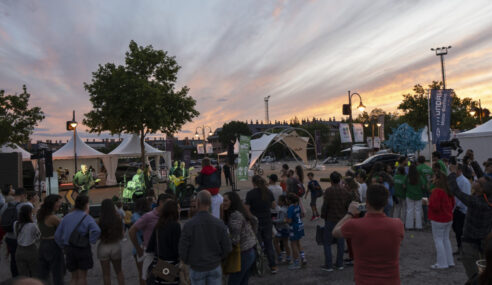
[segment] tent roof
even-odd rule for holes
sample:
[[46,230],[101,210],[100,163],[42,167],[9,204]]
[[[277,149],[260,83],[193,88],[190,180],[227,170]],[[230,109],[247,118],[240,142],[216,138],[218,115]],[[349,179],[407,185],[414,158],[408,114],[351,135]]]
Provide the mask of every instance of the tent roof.
[[[75,136],[76,142],[76,148],[77,158],[96,158],[105,156],[106,155],[88,146],[79,136],[77,132]],[[60,149],[53,153],[53,159],[72,159],[74,156],[74,137],[72,136],[70,140]]]
[[20,152],[23,160],[30,160],[31,158],[31,153],[30,153],[22,148],[16,144],[15,143],[13,148],[8,146],[6,144],[0,147],[0,153],[9,153]]
[[465,132],[460,133],[456,135],[458,138],[469,137],[471,137],[492,136],[492,120],[490,120],[485,123],[476,127],[476,128],[470,130]]
[[[110,155],[129,156],[141,156],[140,140],[139,135],[133,134],[128,136],[121,142],[119,146],[109,153]],[[165,152],[155,148],[144,142],[145,147],[145,151],[146,155],[157,155],[164,154]]]

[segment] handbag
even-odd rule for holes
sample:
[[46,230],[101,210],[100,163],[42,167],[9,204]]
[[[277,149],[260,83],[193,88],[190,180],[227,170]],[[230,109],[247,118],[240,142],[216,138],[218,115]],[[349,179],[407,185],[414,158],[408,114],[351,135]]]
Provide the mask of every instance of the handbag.
[[179,268],[176,266],[168,262],[161,259],[158,256],[159,250],[159,244],[158,231],[156,228],[156,237],[157,253],[156,255],[158,258],[158,262],[157,263],[152,270],[152,274],[156,277],[168,282],[172,282],[176,281],[176,280],[179,275]]
[[81,219],[72,232],[69,238],[69,244],[74,247],[80,248],[84,248],[88,247],[90,243],[89,242],[88,234],[83,234],[81,233],[77,230],[82,222],[86,217],[88,215],[83,215],[85,216]]
[[226,274],[236,273],[241,271],[241,252],[239,244],[238,245],[234,245],[231,252],[230,252],[226,258],[222,263],[223,273]]

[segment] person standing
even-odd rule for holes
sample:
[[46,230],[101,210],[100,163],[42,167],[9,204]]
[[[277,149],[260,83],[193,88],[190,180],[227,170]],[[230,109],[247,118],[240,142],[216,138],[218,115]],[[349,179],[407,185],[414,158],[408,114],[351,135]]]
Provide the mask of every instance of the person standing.
[[[461,202],[458,198],[455,197],[455,204],[456,206],[453,212],[453,220],[452,227],[456,237],[457,244],[458,250],[453,254],[457,255],[461,252],[463,229],[467,210],[467,206]],[[466,194],[471,195],[471,185],[469,180],[463,175],[464,165],[458,163],[456,175],[457,174],[456,182],[458,186],[461,191]]]
[[218,170],[212,166],[209,158],[204,158],[202,161],[202,169],[196,179],[196,181],[199,186],[196,191],[205,190],[209,191],[212,197],[211,208],[212,215],[219,219],[220,219],[221,215],[221,206],[223,201],[223,197],[219,192],[221,184],[220,179],[220,172],[216,171]]
[[241,258],[241,271],[229,275],[228,284],[231,285],[247,285],[249,280],[251,268],[255,262],[256,254],[254,248],[256,245],[256,239],[253,227],[253,219],[255,218],[248,214],[238,194],[234,192],[228,192],[224,194],[224,223],[227,225],[230,235],[231,242],[233,246],[239,246]]
[[[330,272],[333,271],[333,264],[331,248],[333,237],[332,232],[336,224],[344,217],[347,212],[348,207],[353,198],[351,194],[340,185],[342,177],[340,173],[335,171],[330,174],[331,187],[325,190],[321,212],[321,217],[325,220],[324,237],[324,246],[325,264],[321,268],[322,270]],[[337,269],[342,270],[343,268],[343,262],[344,246],[345,242],[343,238],[336,238],[337,250],[336,264],[335,265]]]
[[103,279],[104,285],[108,285],[111,284],[111,264],[112,264],[116,274],[119,285],[123,285],[125,283],[121,265],[122,255],[121,241],[123,238],[123,225],[121,221],[121,217],[119,211],[115,209],[115,205],[111,199],[104,199],[101,204],[101,213],[98,224],[101,230],[100,241],[97,247],[97,256],[100,261],[103,275]]
[[[65,216],[62,220],[55,233],[55,242],[64,250],[66,257],[66,266],[68,270],[72,274],[71,284],[87,284],[87,271],[93,267],[93,261],[91,248],[91,244],[95,244],[99,238],[101,231],[94,219],[89,214],[89,196],[81,195],[76,198],[73,211]],[[71,239],[72,235],[76,230],[79,236],[84,236],[89,238],[83,243],[77,244],[73,244]]]
[[405,169],[403,166],[399,166],[395,175],[393,178],[394,184],[394,196],[395,204],[393,214],[393,218],[398,218],[403,221],[405,221],[406,205],[405,180],[406,181]]
[[[142,247],[143,241],[143,235],[142,231],[138,230],[134,233],[134,237],[136,241],[137,245],[133,247],[132,254],[134,258],[137,267],[139,279],[140,281],[140,285],[144,285],[147,283],[142,278],[142,272],[143,262],[142,258],[138,257],[137,256],[136,248]],[[151,207],[150,208],[151,201],[149,201],[143,197],[138,199],[135,203],[135,208],[133,213],[131,217],[131,224],[130,228],[145,214],[150,211]],[[130,237],[130,229],[128,234]],[[133,244],[133,239],[132,242]]]
[[229,185],[233,186],[233,183],[231,173],[231,165],[230,167],[229,162],[226,162],[223,167],[223,171],[226,184],[226,186],[230,186]]
[[292,254],[294,259],[292,264],[287,267],[291,270],[301,269],[301,245],[300,241],[304,235],[304,227],[303,223],[301,219],[301,209],[299,205],[300,200],[298,196],[290,192],[287,196],[287,201],[289,205],[287,213],[287,218],[286,220],[289,225],[289,239],[291,244]]
[[270,174],[272,175],[268,176],[269,179],[268,188],[272,193],[276,202],[278,199],[283,193],[281,186],[277,185],[278,180],[278,176],[275,174]]
[[37,222],[41,235],[41,239],[39,249],[39,261],[40,265],[39,278],[49,283],[50,277],[51,274],[53,285],[63,285],[64,283],[65,265],[63,253],[61,249],[56,243],[54,238],[56,230],[62,220],[56,215],[62,203],[62,197],[55,194],[53,194],[46,197],[37,214]]
[[272,240],[272,227],[273,227],[271,215],[271,209],[275,209],[276,205],[272,192],[267,188],[265,180],[260,175],[255,175],[252,179],[254,189],[248,191],[245,202],[245,206],[248,211],[258,219],[258,238],[264,245],[264,250],[269,262],[270,269],[273,275],[277,272],[275,257]]
[[364,217],[359,219],[352,218],[359,215],[358,203],[352,202],[343,218],[337,224],[333,230],[333,236],[337,238],[351,238],[354,251],[354,278],[356,284],[368,284],[389,285],[400,284],[399,263],[399,254],[401,243],[404,237],[404,229],[402,221],[396,218],[387,217],[384,213],[384,209],[388,201],[389,194],[387,189],[383,185],[377,184],[373,184],[368,187],[366,206],[367,211]]
[[37,226],[32,219],[32,214],[33,208],[28,205],[25,205],[20,208],[18,219],[14,224],[14,231],[17,238],[17,249],[15,258],[19,275],[27,277],[39,277],[39,259],[37,243],[40,238],[40,232]]
[[311,192],[311,199],[310,204],[312,211],[312,216],[311,221],[313,221],[319,219],[319,213],[317,209],[317,199],[322,196],[323,192],[320,185],[317,180],[314,179],[314,174],[310,171],[307,175],[307,176],[309,180],[308,185],[308,189],[304,197],[305,198],[307,198],[309,192],[310,194]]
[[409,170],[405,185],[406,191],[406,207],[407,205],[405,228],[409,230],[412,229],[422,230],[422,209],[423,187],[421,176],[419,174],[416,165],[412,164],[409,169]]
[[359,193],[362,204],[366,202],[367,184],[366,182],[367,176],[366,172],[364,169],[360,169],[357,173],[356,175],[356,179],[359,184]]
[[184,225],[179,242],[179,256],[184,263],[190,265],[190,276],[191,284],[196,285],[222,285],[222,275],[221,262],[232,250],[231,242],[226,227],[222,221],[216,218],[209,213],[211,204],[211,195],[209,191],[202,190],[197,195],[197,204],[198,212]]
[[448,173],[448,169],[446,165],[441,158],[441,156],[440,152],[436,151],[435,150],[432,154],[432,161],[437,162],[439,164],[440,170],[446,174]]
[[[152,266],[156,265],[159,258],[173,265],[178,266],[179,262],[179,253],[178,251],[181,232],[181,227],[178,221],[179,217],[178,203],[174,200],[169,200],[164,203],[157,223],[152,234],[146,250],[147,253],[153,253],[155,256]],[[149,284],[179,284],[179,279],[177,279],[173,282],[167,282],[154,276],[151,276]]]

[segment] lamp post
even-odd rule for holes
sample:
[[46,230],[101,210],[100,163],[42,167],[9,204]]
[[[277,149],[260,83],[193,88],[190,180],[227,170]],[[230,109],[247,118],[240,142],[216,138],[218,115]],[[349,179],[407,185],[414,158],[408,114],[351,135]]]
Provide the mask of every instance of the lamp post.
[[74,175],[77,171],[77,162],[76,143],[76,128],[78,124],[75,119],[75,110],[73,110],[73,117],[71,121],[67,121],[66,124],[67,130],[73,130],[73,135],[74,153]]
[[435,51],[436,55],[436,56],[440,56],[441,62],[442,75],[443,89],[446,89],[445,78],[444,59],[444,55],[447,55],[448,51],[448,50],[452,48],[452,46],[446,46],[448,47],[443,47],[431,48],[431,51]]
[[264,97],[265,107],[265,120],[266,124],[269,124],[270,123],[269,118],[269,101],[270,95],[266,97]]
[[482,124],[482,114],[483,110],[481,106],[481,101],[479,98],[479,106],[477,107],[472,107],[472,108],[469,113],[470,113],[471,116],[475,116],[477,113],[478,111],[479,119],[479,123]]
[[380,128],[382,124],[380,122],[376,122],[375,118],[373,117],[371,117],[370,122],[365,122],[364,125],[366,128],[370,126],[368,125],[371,125],[372,133],[372,148],[373,152],[375,150],[374,143],[374,137],[375,139],[374,133],[375,125],[377,125],[379,131],[379,126]]
[[200,127],[200,126],[196,128],[195,135],[195,136],[198,140],[199,136],[198,130],[201,129],[203,138],[204,153],[206,153],[206,139],[207,139],[205,135],[205,131],[208,127],[209,131],[208,135],[211,136],[213,133],[211,127],[203,125],[203,126]]
[[[352,93],[349,89],[348,94],[349,104],[343,106],[344,115],[346,115],[346,111],[348,111],[349,119],[349,132],[352,132],[352,125],[353,121],[352,114],[352,97],[355,95],[359,97],[360,101],[359,106],[357,107],[360,112],[362,112],[365,110],[365,106],[363,105],[361,96],[357,93]],[[350,152],[350,163],[352,164],[353,144],[351,141]]]

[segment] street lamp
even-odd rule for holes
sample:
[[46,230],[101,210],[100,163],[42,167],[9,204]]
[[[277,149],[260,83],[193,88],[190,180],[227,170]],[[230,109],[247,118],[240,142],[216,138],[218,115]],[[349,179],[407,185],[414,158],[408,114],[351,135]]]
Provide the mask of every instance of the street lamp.
[[73,130],[73,135],[74,153],[74,175],[77,171],[77,162],[76,143],[76,128],[78,125],[78,124],[75,119],[75,110],[73,110],[73,117],[71,121],[68,121],[66,122],[67,130]]
[[478,112],[479,118],[480,125],[482,122],[482,114],[483,110],[481,106],[481,101],[479,98],[479,106],[477,107],[472,107],[472,108],[469,113],[470,113],[471,116],[475,116]]
[[445,79],[444,60],[444,55],[447,55],[448,51],[448,50],[452,48],[452,46],[446,46],[448,47],[443,47],[431,48],[431,51],[435,51],[436,55],[436,56],[440,56],[441,62],[442,75],[443,89],[446,89]]
[[198,130],[201,129],[202,134],[203,138],[203,141],[204,153],[207,153],[206,148],[206,142],[207,136],[206,138],[205,132],[208,127],[209,131],[208,135],[211,136],[213,133],[211,127],[207,126],[200,126],[196,128],[195,132],[195,136],[198,140],[199,136]]
[[[360,102],[357,108],[361,112],[365,111],[365,106],[363,105],[361,96],[357,93],[352,93],[349,89],[348,94],[349,104],[344,104],[343,107],[343,114],[345,115],[349,115],[349,132],[351,132],[353,119],[352,118],[352,97],[356,94],[359,98]],[[352,159],[353,143],[351,143],[350,150],[350,160],[352,164]]]
[[372,148],[374,152],[374,136],[375,138],[374,132],[375,134],[374,128],[375,130],[375,124],[378,128],[378,131],[380,126],[381,128],[382,124],[380,122],[376,122],[376,119],[373,117],[370,118],[370,124],[368,121],[364,122],[364,127],[369,128],[367,127],[371,126],[372,132]]

